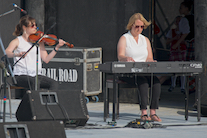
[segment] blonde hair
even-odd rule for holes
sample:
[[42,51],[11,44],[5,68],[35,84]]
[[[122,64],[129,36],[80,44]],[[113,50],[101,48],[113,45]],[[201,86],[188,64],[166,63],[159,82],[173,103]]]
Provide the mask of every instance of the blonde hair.
[[132,26],[135,22],[135,21],[139,19],[140,20],[144,23],[144,29],[146,29],[151,23],[151,21],[148,22],[143,16],[141,13],[136,13],[132,15],[129,20],[127,25],[126,30],[131,30]]

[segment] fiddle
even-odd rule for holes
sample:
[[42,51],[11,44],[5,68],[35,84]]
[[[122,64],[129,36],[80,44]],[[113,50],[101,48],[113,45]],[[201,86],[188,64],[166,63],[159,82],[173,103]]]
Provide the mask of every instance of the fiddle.
[[[50,46],[55,45],[57,41],[58,41],[57,36],[56,36],[52,34],[45,34],[42,32],[38,30],[35,34],[32,34],[29,36],[30,42],[35,43],[37,41],[43,36],[42,40],[39,42],[44,42],[46,44]],[[73,48],[74,46],[74,45],[67,42],[65,43],[69,48]]]

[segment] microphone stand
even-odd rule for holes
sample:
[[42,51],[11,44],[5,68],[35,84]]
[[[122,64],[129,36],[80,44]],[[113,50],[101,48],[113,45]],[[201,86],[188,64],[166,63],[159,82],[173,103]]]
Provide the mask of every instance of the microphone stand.
[[2,14],[0,14],[0,17],[4,16],[11,13],[15,11],[15,9],[14,9],[12,10],[11,10]]

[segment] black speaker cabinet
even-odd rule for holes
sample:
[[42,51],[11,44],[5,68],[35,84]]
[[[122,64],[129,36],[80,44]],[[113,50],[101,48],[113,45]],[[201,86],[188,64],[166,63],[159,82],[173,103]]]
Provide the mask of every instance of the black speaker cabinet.
[[55,120],[59,120],[63,121],[65,125],[72,126],[84,126],[88,120],[89,118],[84,94],[80,91],[76,90],[70,91],[71,90],[65,91],[66,90],[53,91],[40,90],[36,91],[27,91],[27,92],[24,96],[16,112],[16,117],[18,121],[40,121]]
[[59,121],[32,121],[28,122],[12,122],[0,123],[0,137],[3,138],[66,138],[65,130],[64,128],[64,124]]

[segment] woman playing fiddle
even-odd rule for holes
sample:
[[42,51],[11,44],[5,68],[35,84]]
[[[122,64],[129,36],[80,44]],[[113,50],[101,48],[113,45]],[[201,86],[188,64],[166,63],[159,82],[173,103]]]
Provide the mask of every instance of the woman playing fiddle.
[[[14,64],[23,54],[24,56],[22,59],[17,62],[13,68],[13,73],[15,76],[17,83],[18,86],[24,87],[28,89],[33,90],[35,89],[35,79],[36,73],[37,57],[36,59],[37,53],[37,48],[35,45],[26,55],[25,52],[27,51],[31,48],[32,44],[29,39],[30,34],[35,34],[37,30],[37,25],[36,27],[35,19],[27,15],[21,18],[18,25],[17,25],[13,34],[14,35],[18,37],[13,40],[12,40],[6,49],[6,53],[9,58],[13,58],[14,60]],[[49,78],[41,75],[42,64],[41,60],[42,60],[46,63],[48,63],[56,54],[59,48],[65,44],[65,43],[66,42],[59,38],[58,42],[53,51],[52,51],[48,54],[46,50],[43,42],[40,42],[39,45],[38,52],[39,50],[38,59],[39,63],[38,64],[38,89],[41,88],[51,89],[56,90],[58,89],[58,84],[56,81]]]
[[[141,34],[143,30],[147,28],[150,24],[143,16],[143,15],[139,13],[134,13],[129,20],[128,24],[126,28],[129,31],[123,35],[119,40],[117,47],[118,54],[118,59],[119,61],[128,62],[157,62],[153,60],[153,56],[150,42],[148,38]],[[131,77],[120,77],[120,80],[122,80],[130,84],[136,84],[136,81],[137,82],[141,99],[140,107],[141,111],[141,119],[144,120],[162,121],[156,114],[156,109],[158,109],[160,92],[161,92],[161,85],[157,77],[153,77],[153,84],[150,84],[150,76],[133,76]],[[150,105],[150,115],[149,117],[147,113],[148,95],[148,91],[149,85],[153,85],[152,90],[152,97]]]

